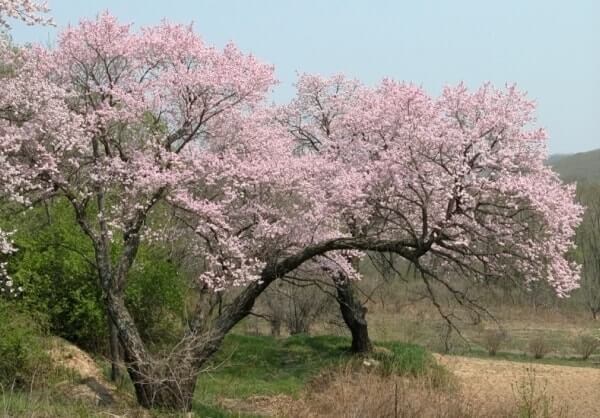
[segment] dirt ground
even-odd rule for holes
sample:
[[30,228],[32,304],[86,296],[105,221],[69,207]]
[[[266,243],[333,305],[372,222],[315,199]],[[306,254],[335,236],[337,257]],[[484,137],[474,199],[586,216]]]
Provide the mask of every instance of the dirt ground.
[[77,382],[64,381],[63,390],[73,398],[88,401],[98,405],[109,405],[114,404],[121,395],[118,395],[116,387],[105,379],[100,368],[94,360],[84,351],[62,339],[58,338],[53,338],[51,344],[51,348],[48,353],[54,365],[63,367],[74,372],[78,375]]
[[526,393],[531,393],[531,380],[535,378],[532,398],[539,399],[545,394],[547,399],[551,401],[554,411],[561,410],[563,416],[582,418],[600,417],[600,369],[539,364],[530,364],[498,360],[436,355],[439,362],[444,365],[458,377],[463,387],[466,397],[482,404],[498,405],[504,402],[514,403],[516,399]]

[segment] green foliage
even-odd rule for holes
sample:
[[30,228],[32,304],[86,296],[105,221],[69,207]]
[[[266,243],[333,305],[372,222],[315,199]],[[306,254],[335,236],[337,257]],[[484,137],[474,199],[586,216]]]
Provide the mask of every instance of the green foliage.
[[[56,201],[46,206],[33,209],[1,223],[5,229],[18,231],[14,238],[18,250],[9,263],[9,272],[16,286],[23,286],[24,292],[19,298],[19,304],[33,315],[47,320],[49,331],[74,343],[83,348],[97,352],[106,350],[108,336],[107,321],[94,262],[93,249],[89,240],[74,221],[71,207],[66,201]],[[186,288],[185,278],[178,273],[177,266],[169,260],[167,251],[159,246],[154,247],[142,246],[130,276],[126,293],[126,301],[143,337],[155,345],[168,342],[181,327]]]
[[418,376],[430,370],[435,364],[431,355],[421,347],[416,345],[393,342],[394,343],[383,343],[378,346],[388,350],[375,349],[377,350],[368,356],[379,362],[379,372],[385,376],[394,375],[407,375]]
[[135,264],[130,272],[128,286],[126,290],[126,302],[135,320],[142,337],[147,341],[158,347],[173,341],[181,330],[187,286],[185,278],[178,272],[177,267],[169,258],[166,250],[159,248],[153,248],[141,247]]
[[26,388],[35,383],[36,379],[40,380],[49,370],[49,363],[45,348],[45,342],[42,325],[25,313],[19,310],[15,303],[0,299],[0,384],[4,390],[12,387],[21,388]]
[[97,275],[91,263],[93,258],[90,244],[87,239],[71,221],[72,215],[68,206],[63,202],[57,202],[50,208],[37,208],[17,217],[17,234],[14,239],[19,250],[9,264],[11,274],[17,284],[23,287],[24,291],[20,301],[29,311],[46,318],[51,332],[88,349],[96,350],[103,345],[107,335],[105,315],[100,300],[101,295],[97,283]]
[[577,248],[574,250],[572,255],[582,264],[581,287],[576,294],[578,302],[583,302],[595,319],[600,313],[600,184],[581,182],[577,183],[577,195],[578,201],[582,203],[586,209],[583,220],[577,231],[576,240]]

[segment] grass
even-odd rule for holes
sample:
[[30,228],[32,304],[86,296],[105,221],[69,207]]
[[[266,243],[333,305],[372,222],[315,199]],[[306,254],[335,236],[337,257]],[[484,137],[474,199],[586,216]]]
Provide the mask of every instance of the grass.
[[[225,341],[223,347],[215,357],[206,373],[201,376],[196,393],[195,400],[199,405],[215,405],[219,398],[244,399],[253,396],[267,396],[279,394],[297,396],[310,380],[325,368],[343,364],[353,359],[347,350],[350,345],[350,340],[344,337],[330,336],[320,336],[312,337],[301,335],[280,339],[264,336],[229,335]],[[417,345],[392,342],[376,344],[389,350],[388,360],[380,363],[395,373],[416,375],[425,371],[435,363],[427,351]]]
[[[338,336],[310,336],[302,335],[280,338],[231,334],[225,340],[221,350],[217,353],[200,377],[194,399],[193,410],[196,416],[211,418],[256,418],[258,415],[229,411],[222,405],[233,405],[226,400],[242,400],[254,397],[284,395],[298,399],[323,372],[329,370],[343,370],[358,364],[362,366],[363,359],[349,354],[347,350],[350,345],[349,338]],[[15,391],[0,393],[0,416],[64,417],[106,416],[107,411],[84,403],[71,400],[60,392],[60,388],[50,388],[46,390],[28,393]],[[415,344],[394,342],[375,342],[376,347],[384,347],[368,356],[378,361],[377,372],[383,378],[391,374],[419,376],[434,371],[430,376],[436,376],[441,366],[437,366],[431,354],[425,349]],[[499,351],[495,358],[511,361],[590,367],[593,363],[574,358],[551,357],[535,360],[528,355]],[[489,358],[486,351],[474,344],[471,349],[460,354],[467,356]],[[177,416],[153,411],[151,416],[158,417]],[[127,416],[136,416],[136,409],[131,406]],[[124,411],[115,410],[109,412],[120,414]],[[126,384],[122,388],[131,389]]]
[[[255,418],[255,415],[228,411],[221,406],[221,400],[241,400],[256,396],[288,395],[297,398],[310,382],[324,370],[354,363],[362,363],[362,358],[351,355],[348,351],[351,342],[349,338],[337,336],[315,336],[299,335],[283,338],[230,334],[226,338],[221,348],[200,376],[194,397],[193,410],[196,416],[210,418]],[[438,367],[430,353],[418,345],[394,342],[377,342],[375,346],[385,348],[368,356],[379,361],[378,371],[383,375],[392,374],[412,375],[416,376]],[[119,385],[120,389],[132,393],[133,389],[130,382],[126,381]],[[102,371],[108,376],[109,368],[106,362]],[[157,412],[158,416],[165,416]]]
[[[561,312],[535,312],[531,310],[514,308],[512,313],[509,309],[502,310],[497,316],[509,338],[501,344],[497,357],[517,361],[528,361],[560,365],[595,367],[600,360],[600,349],[586,361],[581,360],[579,355],[573,346],[574,340],[580,335],[600,336],[597,323],[579,315],[577,321],[573,321],[571,317]],[[425,347],[432,352],[443,352],[442,337],[440,329],[443,322],[434,317],[421,318],[410,312],[402,312],[402,320],[398,320],[399,313],[374,308],[370,309],[369,324],[372,335],[376,338],[389,339],[414,343]],[[494,328],[495,324],[491,322],[477,325],[460,324],[461,331],[467,342],[452,333],[450,354],[481,357],[489,357],[482,343],[482,333],[485,328]],[[543,337],[551,351],[542,359],[534,361],[533,357],[529,352],[529,342],[536,337]]]
[[460,354],[463,356],[476,358],[502,360],[525,363],[538,364],[544,364],[565,366],[591,368],[600,368],[600,365],[589,360],[583,360],[578,357],[569,357],[548,355],[540,359],[536,359],[529,354],[500,351],[493,357],[489,356],[485,349],[477,347],[473,347],[472,349]]
[[102,416],[94,407],[84,402],[71,399],[63,394],[57,394],[52,390],[46,391],[24,392],[15,391],[8,389],[0,392],[0,416],[5,417],[24,417],[47,418],[77,418],[98,417]]

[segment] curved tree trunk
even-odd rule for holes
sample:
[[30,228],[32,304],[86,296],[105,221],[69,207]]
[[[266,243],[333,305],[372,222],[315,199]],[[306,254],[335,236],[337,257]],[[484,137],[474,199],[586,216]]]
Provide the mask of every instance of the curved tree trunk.
[[372,351],[372,345],[368,333],[368,324],[366,318],[367,308],[363,306],[355,295],[354,289],[352,283],[344,277],[339,277],[334,280],[336,289],[337,297],[343,319],[345,323],[348,327],[351,333],[352,338],[351,351],[354,353],[367,353]]
[[[191,328],[169,359],[155,358],[148,352],[131,315],[124,303],[123,288],[124,279],[135,256],[136,247],[126,247],[124,253],[125,261],[114,274],[110,267],[108,253],[105,248],[97,248],[96,256],[103,290],[103,298],[109,317],[115,325],[124,354],[127,371],[134,385],[137,399],[140,405],[147,408],[156,407],[172,410],[187,411],[191,409],[195,386],[201,368],[220,347],[226,334],[243,319],[250,314],[257,298],[271,283],[299,266],[307,260],[328,251],[344,249],[366,249],[380,251],[389,251],[388,243],[377,245],[361,242],[348,244],[343,241],[331,240],[305,249],[278,262],[266,266],[261,273],[261,280],[251,283],[235,298],[221,310],[216,318],[208,324],[199,317],[192,322]],[[336,284],[343,317],[351,330],[353,337],[352,350],[356,352],[366,352],[371,350],[371,343],[368,337],[365,309],[355,297],[350,282],[346,280],[341,280]],[[414,255],[409,252],[402,255],[409,259]],[[399,253],[403,248],[394,246],[393,250]]]

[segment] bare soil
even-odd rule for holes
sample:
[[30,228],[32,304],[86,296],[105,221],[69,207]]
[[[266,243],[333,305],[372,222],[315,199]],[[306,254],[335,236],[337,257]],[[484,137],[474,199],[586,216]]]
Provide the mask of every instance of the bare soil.
[[523,396],[523,385],[531,389],[530,382],[535,379],[533,398],[540,398],[545,396],[552,404],[554,410],[560,409],[567,417],[600,417],[600,369],[592,368],[539,364],[530,364],[498,360],[436,355],[438,361],[445,366],[458,377],[462,385],[462,390],[467,399],[472,399],[476,404],[487,405],[491,408],[495,405],[517,402],[519,397]]

